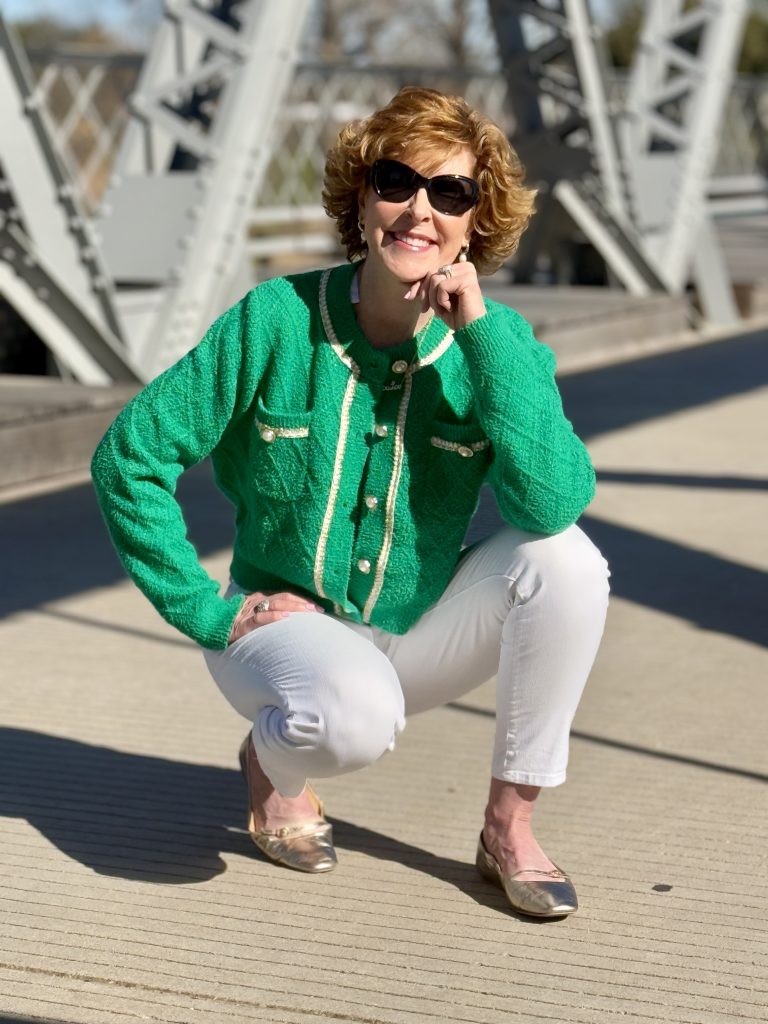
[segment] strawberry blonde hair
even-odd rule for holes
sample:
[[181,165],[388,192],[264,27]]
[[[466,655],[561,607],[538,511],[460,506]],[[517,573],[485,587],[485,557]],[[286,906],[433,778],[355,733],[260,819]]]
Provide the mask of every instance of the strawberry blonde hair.
[[358,224],[362,200],[369,183],[370,167],[379,158],[408,159],[418,157],[421,167],[424,159],[434,168],[462,148],[469,147],[475,159],[474,177],[480,188],[480,199],[472,211],[469,258],[482,274],[492,274],[516,249],[520,238],[532,215],[536,191],[524,186],[524,170],[516,153],[499,127],[488,118],[471,109],[463,98],[420,87],[402,88],[386,106],[363,120],[352,122],[344,127],[327,155],[323,191],[324,209],[336,222],[341,241],[350,260],[366,256],[367,245],[361,238]]

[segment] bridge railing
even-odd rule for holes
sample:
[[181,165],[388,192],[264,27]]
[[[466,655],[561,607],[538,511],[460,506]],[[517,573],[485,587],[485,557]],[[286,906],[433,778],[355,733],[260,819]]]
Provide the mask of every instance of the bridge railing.
[[[254,211],[252,251],[256,256],[269,249],[270,239],[285,252],[292,247],[321,251],[328,246],[323,229],[316,226],[322,219],[319,197],[325,154],[342,124],[383,104],[404,84],[424,84],[465,95],[470,104],[484,111],[510,133],[514,128],[506,103],[507,84],[501,73],[481,71],[460,72],[435,68],[391,67],[360,68],[319,64],[297,64],[288,99],[279,115],[273,158]],[[143,59],[141,54],[33,50],[28,54],[60,149],[87,210],[95,213],[107,188],[114,159],[129,116],[127,102],[137,80]],[[730,96],[714,177],[747,176],[768,172],[768,82],[763,78],[738,78]],[[624,75],[616,73],[611,86],[618,100],[624,87]]]

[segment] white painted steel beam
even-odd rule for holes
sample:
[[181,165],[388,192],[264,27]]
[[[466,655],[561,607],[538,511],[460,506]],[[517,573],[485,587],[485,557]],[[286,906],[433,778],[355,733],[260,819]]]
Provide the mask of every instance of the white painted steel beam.
[[[135,116],[119,159],[120,171],[107,197],[105,215],[101,223],[108,260],[121,281],[162,290],[155,322],[143,325],[145,335],[131,338],[132,350],[146,374],[152,377],[193,347],[215,316],[231,302],[246,260],[246,229],[253,204],[272,154],[274,125],[295,65],[296,52],[310,0],[247,0],[211,3],[207,11],[185,0],[166,3],[166,12],[131,104]],[[147,224],[145,236],[129,227],[140,223]]]
[[621,283],[630,294],[641,297],[651,294],[652,290],[645,276],[639,271],[625,250],[579,194],[573,183],[561,180],[554,187],[553,193],[595,247]]
[[630,78],[626,113],[620,135],[630,194],[631,210],[648,257],[671,293],[681,294],[693,272],[700,291],[707,295],[707,316],[720,324],[739,319],[723,259],[717,252],[716,234],[710,229],[707,197],[726,102],[733,80],[736,59],[748,6],[747,0],[705,0],[693,10],[684,10],[684,0],[648,0],[647,13]]
[[514,140],[528,171],[529,179],[544,186],[539,204],[544,207],[523,239],[517,267],[529,275],[537,255],[540,227],[548,212],[549,195],[556,197],[604,258],[608,266],[633,294],[645,294],[660,284],[634,237],[634,228],[629,213],[621,155],[615,124],[616,111],[608,98],[605,63],[600,30],[591,17],[587,0],[489,0],[489,9],[499,42],[499,48],[509,85],[508,96],[518,124]]
[[97,322],[101,321],[120,337],[120,329],[111,296],[110,283],[89,224],[71,185],[69,176],[52,140],[46,113],[34,88],[24,52],[0,14],[0,132],[0,186],[13,195],[13,204],[5,209],[11,219],[24,226],[25,232],[60,277],[67,280],[76,300]]
[[[6,296],[30,324],[39,325],[39,335],[78,379],[88,383],[104,378],[134,380],[138,379],[122,345],[121,328],[114,305],[111,281],[104,266],[95,236],[79,204],[58,151],[38,94],[34,91],[25,54],[0,15],[0,167],[0,264],[4,264],[2,280],[8,290]],[[51,327],[52,316],[60,319],[59,327]]]

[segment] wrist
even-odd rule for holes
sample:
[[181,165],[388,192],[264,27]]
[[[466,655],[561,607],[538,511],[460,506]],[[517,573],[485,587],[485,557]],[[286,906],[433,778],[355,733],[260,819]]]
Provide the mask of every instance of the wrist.
[[480,298],[480,301],[471,303],[457,311],[454,330],[461,330],[485,316],[487,312],[484,302]]

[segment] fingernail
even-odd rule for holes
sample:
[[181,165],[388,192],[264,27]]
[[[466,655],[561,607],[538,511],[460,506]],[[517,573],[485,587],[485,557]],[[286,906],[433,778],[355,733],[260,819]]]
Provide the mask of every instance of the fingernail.
[[291,614],[291,612],[287,610],[280,612],[282,618],[289,617]]

